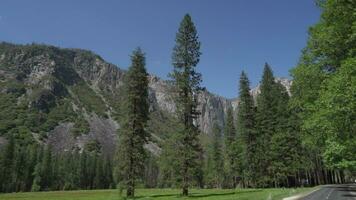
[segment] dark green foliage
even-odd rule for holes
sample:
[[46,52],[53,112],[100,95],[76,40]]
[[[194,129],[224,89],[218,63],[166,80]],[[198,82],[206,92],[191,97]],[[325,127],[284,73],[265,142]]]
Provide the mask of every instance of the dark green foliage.
[[208,150],[208,156],[206,165],[206,173],[205,171],[206,177],[205,176],[206,181],[206,185],[209,187],[222,188],[223,181],[224,177],[224,159],[223,154],[222,137],[222,133],[221,129],[217,123],[215,122],[213,129],[213,137],[211,142],[210,147]]
[[112,158],[97,153],[84,151],[80,153],[76,151],[57,154],[52,153],[49,147],[43,148],[38,145],[20,146],[12,138],[5,147],[1,149],[0,166],[1,171],[0,178],[1,185],[0,192],[16,192],[37,191],[60,190],[89,189],[98,189],[113,188],[115,184],[112,173],[113,169],[112,162]]
[[255,107],[253,99],[250,93],[249,82],[246,75],[243,71],[240,78],[240,88],[239,93],[240,99],[237,120],[238,133],[236,150],[236,154],[239,161],[236,170],[240,174],[241,186],[248,187],[269,187],[290,186],[300,184],[296,182],[296,176],[300,169],[300,156],[302,152],[300,137],[295,123],[295,119],[293,114],[288,107],[289,100],[289,96],[284,86],[275,81],[271,68],[266,63],[260,87],[260,93],[257,97],[257,110]]
[[85,109],[89,113],[93,112],[99,115],[100,116],[107,117],[106,110],[105,102],[97,95],[95,91],[88,86],[84,81],[82,81],[71,87],[72,92],[76,95],[78,105],[79,105]]
[[0,164],[1,170],[1,175],[0,179],[1,185],[1,191],[7,192],[11,192],[14,185],[13,179],[14,173],[13,173],[15,157],[15,139],[12,137],[11,137],[3,152],[1,159],[1,166]]
[[274,134],[278,132],[278,122],[279,118],[277,110],[278,110],[278,103],[279,99],[277,95],[276,85],[272,71],[268,64],[265,64],[264,70],[260,87],[261,92],[257,98],[257,110],[256,114],[257,128],[257,140],[256,159],[258,160],[255,162],[260,164],[257,175],[258,178],[256,184],[260,187],[266,187],[271,185],[271,179],[272,175],[268,168],[272,161],[271,154],[273,153],[271,149],[271,140]]
[[257,133],[256,129],[255,108],[253,98],[250,93],[250,88],[249,81],[246,74],[242,72],[240,77],[239,88],[239,96],[240,100],[237,118],[237,128],[238,135],[237,137],[235,151],[237,151],[238,162],[237,165],[237,170],[243,185],[252,186],[256,186],[257,179],[256,174],[260,167],[259,167],[257,151]]
[[87,120],[83,118],[78,116],[78,117],[75,121],[75,123],[72,129],[71,130],[72,133],[74,137],[79,136],[82,134],[88,134],[90,130],[90,126]]
[[41,165],[40,175],[41,179],[41,189],[44,190],[50,190],[50,188],[48,188],[52,185],[53,177],[52,161],[53,161],[52,155],[52,151],[50,146],[48,146],[45,150]]
[[173,50],[172,58],[172,62],[174,69],[170,76],[172,77],[175,89],[175,98],[177,110],[177,114],[179,121],[183,124],[184,128],[177,133],[178,151],[180,155],[179,164],[180,173],[179,174],[181,180],[182,192],[184,196],[188,196],[188,188],[192,178],[193,174],[196,170],[195,168],[198,166],[201,148],[198,140],[199,130],[193,122],[199,114],[197,107],[197,94],[200,90],[201,74],[196,72],[195,68],[199,61],[201,53],[200,50],[200,44],[195,26],[190,16],[187,13],[182,20],[178,31],[176,35],[176,44]]
[[275,87],[275,96],[277,99],[277,107],[276,111],[278,117],[276,123],[276,131],[273,135],[270,142],[271,148],[271,159],[272,161],[268,168],[269,174],[273,175],[272,179],[275,187],[284,186],[290,187],[291,180],[295,181],[295,177],[297,173],[300,168],[301,158],[301,142],[299,132],[297,131],[297,127],[295,127],[295,122],[294,113],[292,113],[288,107],[289,98],[288,94],[286,90],[280,83],[276,83]]
[[[170,137],[166,138],[162,146],[162,152],[159,158],[160,173],[159,176],[159,184],[158,186],[163,188],[168,187],[174,188],[178,187],[181,181],[182,181],[180,176],[176,175],[179,174],[179,161],[177,158],[179,157],[179,153],[177,150],[179,145],[177,137],[178,137],[177,132],[168,132]],[[182,124],[180,128],[182,128],[183,130],[183,128]]]
[[[0,132],[7,134],[14,134],[18,137],[23,138],[23,143],[31,143],[33,139],[30,132],[39,133],[45,133],[53,129],[60,122],[73,121],[76,116],[68,99],[55,99],[51,106],[47,103],[42,104],[37,101],[36,106],[32,104],[33,106],[29,108],[28,105],[31,98],[27,100],[25,99],[20,99],[20,96],[25,94],[21,92],[26,88],[24,84],[17,81],[8,81],[0,84],[10,92],[5,93],[0,93],[0,101],[1,105],[0,114]],[[47,102],[47,99],[42,101]],[[46,137],[46,134],[42,136]]]
[[40,187],[41,181],[40,173],[41,167],[40,163],[37,163],[35,166],[34,170],[32,175],[34,176],[33,182],[31,187],[31,191],[33,192],[37,192],[41,190],[41,185]]
[[101,147],[100,143],[96,140],[95,141],[94,139],[89,141],[85,144],[84,149],[86,151],[96,153],[100,153],[101,151]]
[[119,141],[117,157],[119,167],[118,168],[121,179],[127,190],[127,197],[133,197],[136,183],[136,181],[144,171],[144,161],[146,157],[144,146],[148,141],[149,135],[146,130],[149,112],[148,89],[148,81],[147,77],[148,75],[145,68],[145,57],[143,52],[138,47],[131,56],[132,64],[127,73],[126,80],[125,91],[127,95],[124,104],[124,109],[125,117],[123,120],[122,125],[119,131]]

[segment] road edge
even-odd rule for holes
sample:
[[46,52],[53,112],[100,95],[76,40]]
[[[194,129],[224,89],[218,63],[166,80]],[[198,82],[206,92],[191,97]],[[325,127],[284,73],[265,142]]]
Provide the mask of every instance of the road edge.
[[297,200],[301,198],[305,197],[319,190],[320,189],[322,188],[319,186],[317,186],[314,190],[307,192],[299,194],[289,197],[283,198],[283,200]]

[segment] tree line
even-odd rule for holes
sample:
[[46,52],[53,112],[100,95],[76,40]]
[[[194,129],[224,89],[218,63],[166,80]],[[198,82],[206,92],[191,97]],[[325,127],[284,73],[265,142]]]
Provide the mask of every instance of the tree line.
[[71,152],[54,153],[50,146],[46,146],[38,144],[23,145],[11,136],[7,145],[3,148],[0,163],[0,192],[7,192],[43,191],[58,190],[96,189],[115,188],[113,172],[113,161],[109,156],[105,156],[95,151],[85,151],[74,150]]

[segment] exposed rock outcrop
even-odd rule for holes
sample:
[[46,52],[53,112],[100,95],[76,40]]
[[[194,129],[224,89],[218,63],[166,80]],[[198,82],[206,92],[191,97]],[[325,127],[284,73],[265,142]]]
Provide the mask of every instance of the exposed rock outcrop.
[[[103,152],[113,152],[117,143],[117,132],[120,122],[119,118],[114,116],[118,114],[116,104],[122,95],[121,86],[125,84],[125,71],[112,64],[106,62],[98,56],[89,51],[74,49],[62,49],[54,47],[41,45],[15,45],[3,43],[0,46],[0,83],[9,83],[15,82],[20,83],[26,92],[18,96],[18,101],[27,103],[29,111],[33,108],[37,109],[39,113],[48,113],[48,115],[59,106],[65,106],[69,102],[69,115],[64,119],[58,117],[57,125],[49,131],[47,141],[56,151],[69,151],[75,148],[83,149],[88,142],[95,141],[99,143]],[[197,121],[203,134],[211,134],[212,126],[216,121],[221,127],[224,123],[226,110],[231,106],[236,113],[238,106],[238,99],[228,99],[203,90],[199,95],[199,109],[202,113]],[[168,81],[163,80],[156,76],[149,75],[149,94],[151,111],[167,112],[173,114],[176,109],[172,95],[172,88]],[[156,144],[150,143],[145,147],[155,154],[159,154],[160,150]],[[286,87],[289,93],[292,82],[287,79],[275,79]],[[90,132],[80,135],[73,135],[73,129],[83,130],[88,128]],[[259,92],[259,86],[250,91],[255,98]],[[0,95],[5,95],[3,88],[0,88]],[[34,134],[40,134],[30,130]],[[165,123],[164,120],[158,123]],[[84,126],[88,122],[88,127]]]

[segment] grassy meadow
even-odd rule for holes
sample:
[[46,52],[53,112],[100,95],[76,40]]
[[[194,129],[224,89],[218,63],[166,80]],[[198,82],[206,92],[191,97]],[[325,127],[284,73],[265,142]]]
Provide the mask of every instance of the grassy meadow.
[[[138,189],[136,192],[136,199],[153,200],[193,199],[216,200],[278,200],[299,193],[310,191],[313,188],[282,189],[277,189],[203,189],[192,189],[189,197],[180,197],[180,190],[176,189]],[[79,191],[66,191],[44,192],[13,193],[7,194],[0,194],[0,200],[120,200],[126,198],[120,197],[119,190],[81,190]]]

